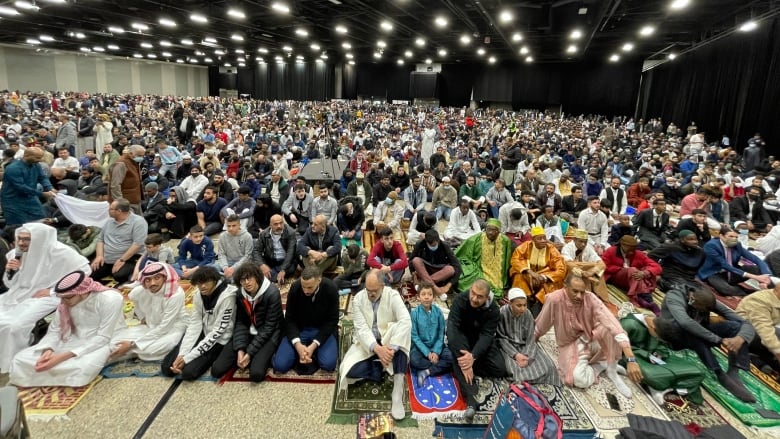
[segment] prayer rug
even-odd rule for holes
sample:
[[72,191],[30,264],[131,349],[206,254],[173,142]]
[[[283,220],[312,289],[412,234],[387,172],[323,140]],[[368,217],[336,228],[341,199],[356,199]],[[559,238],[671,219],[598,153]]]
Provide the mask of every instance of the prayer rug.
[[18,397],[23,403],[28,420],[47,420],[57,418],[66,418],[67,413],[83,399],[102,378],[99,376],[86,386],[76,387],[53,386],[33,387],[20,387]]
[[432,376],[427,378],[423,387],[418,386],[416,377],[409,372],[406,376],[409,389],[410,404],[412,412],[413,419],[433,419],[446,414],[457,414],[461,415],[467,407],[465,401],[461,396],[460,390],[457,382],[451,373],[436,376]]
[[[586,390],[578,389],[571,389],[574,396],[598,430],[616,430],[629,426],[626,415],[629,413],[661,419],[668,420],[668,416],[655,404],[647,393],[627,378],[623,377],[624,381],[631,390],[633,394],[632,398],[627,398],[619,392],[612,381],[605,376],[601,376],[598,381]],[[540,338],[539,344],[556,364],[559,356],[558,350],[552,330]],[[613,410],[607,400],[607,394],[612,394],[617,398],[620,410]]]
[[[479,388],[476,398],[477,402],[477,409],[473,423],[469,424],[464,423],[462,414],[447,414],[436,417],[433,436],[442,438],[473,439],[482,438],[500,399],[501,394],[507,390],[510,384],[507,380],[499,379],[485,379],[477,377]],[[545,397],[553,409],[559,416],[563,422],[563,437],[567,439],[589,439],[595,437],[596,430],[584,411],[576,402],[570,389],[543,384],[535,386]]]
[[279,382],[307,383],[312,384],[332,384],[336,382],[336,372],[328,372],[320,370],[311,375],[298,375],[294,370],[284,374],[279,374],[273,371],[273,369],[269,369],[266,377],[266,381]]
[[[100,375],[108,379],[135,377],[138,378],[149,378],[162,376],[161,369],[161,361],[145,361],[138,359],[129,359],[110,364],[104,367]],[[211,376],[210,372],[207,372],[197,379],[197,381],[208,381],[215,382],[217,380]]]
[[[613,301],[616,302],[616,305],[619,305],[625,302],[629,302],[629,298],[625,292],[619,288],[611,284],[607,284],[607,288]],[[661,303],[662,303],[665,296],[665,293],[658,289],[656,289],[653,294],[653,298],[655,303],[660,307]]]
[[700,405],[695,404],[675,393],[671,392],[664,396],[664,403],[662,408],[671,420],[675,420],[686,426],[693,424],[702,428],[706,428],[726,424],[726,420],[722,417],[718,413],[709,402],[705,401]]
[[[356,424],[361,413],[372,412],[378,413],[391,411],[391,397],[393,386],[393,380],[391,376],[384,374],[384,380],[378,383],[364,380],[351,384],[345,389],[341,387],[337,377],[330,415],[326,423],[339,424]],[[342,359],[352,344],[352,335],[353,327],[350,321],[345,321],[341,333],[339,347],[339,358]],[[403,420],[394,422],[397,427],[418,427],[417,421],[411,417],[412,413],[409,404],[408,389],[405,389],[404,402],[406,416]]]

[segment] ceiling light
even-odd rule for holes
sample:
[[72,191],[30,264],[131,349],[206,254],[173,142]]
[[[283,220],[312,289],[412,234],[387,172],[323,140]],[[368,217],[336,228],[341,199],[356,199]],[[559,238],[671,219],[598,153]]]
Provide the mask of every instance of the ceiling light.
[[319,51],[321,47],[317,44],[316,43],[312,43],[310,46],[311,49],[315,51]]
[[567,53],[575,53],[577,51],[577,47],[574,45],[570,45],[566,50]]
[[530,63],[534,60],[532,56],[528,56],[525,58],[525,62],[527,63]]
[[190,39],[181,39],[181,44],[184,45],[192,45],[194,44],[192,40]]
[[342,44],[342,46],[344,49],[348,49],[348,50],[352,48],[352,45],[350,43],[346,42]]
[[622,51],[627,52],[629,52],[633,50],[634,46],[634,44],[632,43],[626,43],[621,47]]
[[241,62],[237,64],[239,65],[237,66],[241,67],[245,67],[247,65],[243,62]]
[[296,56],[296,59],[301,60],[305,59],[304,58],[302,54],[301,56],[300,54]]
[[166,40],[161,40],[159,43],[160,46],[165,47],[171,47],[172,45],[172,43]]
[[298,35],[302,37],[307,37],[309,32],[304,29],[296,29],[295,32]]
[[91,49],[94,51],[99,52],[105,52],[105,48],[104,48],[101,46],[95,46]]
[[75,37],[79,39],[83,39],[87,37],[86,36],[85,34],[81,32],[77,32],[75,35]]
[[197,50],[195,52],[196,57],[197,56],[205,56],[205,53],[201,51]]
[[655,27],[650,25],[649,25],[642,27],[639,32],[641,36],[648,36],[652,35],[655,31]]
[[513,20],[513,14],[509,11],[502,11],[499,16],[499,20],[503,23],[507,23]]
[[578,10],[578,15],[586,15],[588,11],[588,8],[586,7],[580,7]]
[[144,31],[149,30],[149,26],[143,23],[133,23],[132,22],[131,27],[140,31]]
[[325,62],[321,59],[317,58],[316,60],[315,58],[315,63],[318,64],[322,64]]
[[80,47],[80,51],[85,52],[91,52],[91,49],[87,47]]
[[208,63],[212,63],[213,61],[212,59],[207,57],[208,58],[204,58],[204,62]]
[[338,33],[342,34],[346,34],[348,31],[348,30],[345,26],[341,25],[339,25],[335,27],[335,31]]
[[27,10],[39,10],[40,8],[36,5],[27,1],[16,1],[14,4],[17,8]]
[[425,46],[426,42],[425,39],[421,38],[417,38],[415,41],[415,44],[420,47]]
[[285,4],[278,2],[274,2],[271,6],[272,9],[278,12],[288,14],[290,11],[289,7]]
[[163,52],[160,54],[164,57],[168,58],[172,57],[172,54],[171,53],[166,51],[167,52]]
[[242,49],[237,49],[236,48],[235,53],[239,54],[243,54],[246,52]]
[[620,57],[620,56],[616,54],[612,54],[609,58],[610,63],[611,62],[615,62],[619,61]]
[[525,55],[529,53],[529,50],[527,46],[523,46],[520,50],[520,52],[518,52],[522,55]]
[[393,28],[393,24],[388,21],[382,21],[380,24],[381,29],[385,30],[386,31],[391,31]]
[[153,48],[153,45],[150,43],[146,42],[142,42],[140,45],[141,47],[146,48]]
[[738,27],[741,32],[749,32],[757,28],[757,24],[755,21],[751,20]]
[[234,9],[230,8],[232,9],[228,9],[227,14],[229,16],[239,19],[243,19],[246,17],[244,12],[240,10]]
[[373,58],[380,59],[382,55],[381,52],[374,52],[373,56],[375,57]]
[[109,26],[107,30],[113,33],[121,34],[125,32],[123,28],[122,27],[114,26]]
[[284,59],[279,55],[276,55],[278,56],[275,56],[275,60],[280,61]]
[[40,41],[44,41],[49,42],[54,41],[56,40],[52,37],[47,35],[41,35],[39,38]]
[[176,27],[177,25],[178,24],[174,21],[170,19],[164,18],[160,18],[158,22],[161,25],[169,27]]
[[244,37],[242,35],[236,34],[232,34],[231,37],[232,40],[237,41],[244,41]]
[[138,53],[136,53],[132,55],[134,56],[132,57],[137,58],[143,58],[143,55]]
[[209,21],[208,20],[205,16],[198,14],[191,14],[190,17],[191,20],[198,23],[206,23]]
[[409,58],[413,57],[413,52],[409,50],[408,50],[404,52],[404,56],[407,58]]
[[471,42],[471,38],[469,35],[465,35],[465,34],[460,37],[460,42],[465,45],[469,44]]
[[439,27],[445,27],[448,23],[447,19],[441,16],[439,16],[435,18],[434,23]]
[[269,52],[268,49],[264,48],[260,47],[262,48],[258,48],[258,52],[266,54]]
[[347,64],[351,65],[355,65],[355,61],[353,60],[351,60],[347,62],[349,63]]
[[432,64],[432,59],[428,58],[426,60],[425,58],[425,63],[428,64]]
[[320,58],[323,59],[328,59],[328,55],[325,53],[324,53],[320,55]]
[[572,31],[570,35],[570,39],[575,40],[577,40],[581,38],[582,37],[582,33],[580,30],[576,29]]
[[256,59],[258,63],[265,63],[265,60],[261,57],[257,57]]
[[673,0],[671,4],[670,3],[670,8],[674,10],[680,10],[685,8],[690,5],[690,1],[688,0]]
[[20,12],[13,8],[5,6],[0,6],[0,15],[7,15],[11,16],[20,15]]
[[480,48],[477,50],[477,54],[480,56],[484,55],[486,52],[484,48]]
[[344,56],[348,59],[352,59],[355,57],[350,53],[348,53]]
[[438,52],[439,56],[444,57],[447,55],[447,50],[443,48],[440,48]]
[[292,52],[293,48],[290,46],[286,45],[282,47],[282,50],[286,52]]
[[35,45],[39,45],[42,43],[38,40],[33,38],[27,38],[26,41],[27,44]]
[[194,58],[192,58],[188,60],[192,63],[196,63],[200,62],[196,59]]
[[184,63],[184,60],[180,58],[179,57],[176,61],[176,63]]
[[221,50],[216,50],[213,52],[217,55],[225,55],[225,52]]
[[216,44],[217,42],[217,40],[215,38],[211,37],[205,37],[203,41],[209,43]]
[[667,57],[670,60],[674,60],[677,56],[677,55],[673,53],[669,53]]
[[148,53],[150,54],[147,54],[147,57],[152,59],[156,59],[157,57],[158,56],[152,53]]
[[488,58],[488,62],[491,64],[494,64],[496,62],[496,58],[493,56],[492,56]]
[[231,67],[233,66],[229,63],[225,63],[224,66],[227,67]]
[[400,57],[397,61],[398,66],[399,65],[403,65],[404,64],[404,60],[401,58]]
[[386,47],[386,43],[384,41],[380,40],[377,42],[377,46],[381,48],[385,48]]
[[523,38],[521,34],[519,33],[514,33],[512,36],[512,40],[516,42],[522,41]]
[[108,46],[107,44],[107,49],[110,50],[119,50],[120,48],[120,47],[114,44],[109,44]]

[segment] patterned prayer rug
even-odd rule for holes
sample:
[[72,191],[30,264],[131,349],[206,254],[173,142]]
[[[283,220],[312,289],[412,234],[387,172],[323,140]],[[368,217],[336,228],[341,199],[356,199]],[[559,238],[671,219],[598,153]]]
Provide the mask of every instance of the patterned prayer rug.
[[406,377],[409,390],[410,404],[412,412],[412,417],[416,419],[433,419],[446,414],[462,414],[467,407],[465,401],[461,396],[460,390],[457,382],[450,373],[438,376],[427,378],[423,387],[419,387],[415,376],[408,372]]
[[[572,389],[573,394],[588,416],[598,430],[616,430],[629,426],[626,415],[629,413],[661,419],[668,420],[668,416],[655,404],[647,393],[627,378],[623,380],[633,392],[632,398],[627,398],[618,391],[612,381],[605,376],[601,376],[597,383],[586,390]],[[556,364],[559,354],[552,330],[540,338],[539,344]],[[617,398],[620,410],[613,410],[607,400],[607,394],[613,394]]]
[[[391,412],[391,397],[393,386],[393,379],[388,375],[384,373],[384,380],[378,383],[364,380],[351,384],[345,389],[341,387],[338,378],[335,386],[330,415],[326,422],[336,424],[352,424],[356,423],[360,414],[368,412]],[[341,333],[339,347],[339,358],[342,359],[352,344],[352,335],[353,327],[350,321],[345,321]],[[417,421],[411,418],[412,413],[409,404],[408,388],[404,396],[404,402],[406,417],[401,421],[396,421],[395,425],[401,427],[417,427]]]
[[83,399],[102,378],[99,376],[89,384],[85,386],[79,387],[48,386],[40,387],[19,388],[19,392],[18,397],[23,403],[28,420],[47,420],[57,418],[66,418],[67,413]]
[[[278,382],[306,383],[311,384],[333,384],[336,380],[336,373],[319,370],[311,375],[298,375],[294,370],[284,374],[275,373],[272,368],[268,370],[265,378],[267,381]],[[245,369],[236,369],[228,372],[225,377],[219,380],[220,383],[229,382],[249,382],[249,372]]]
[[702,405],[695,404],[675,393],[667,393],[664,398],[664,403],[662,408],[671,420],[675,420],[686,426],[694,424],[702,428],[706,428],[726,424],[725,419],[720,416],[710,403],[705,400]]
[[[476,414],[472,424],[465,424],[461,414],[447,414],[436,418],[433,437],[463,439],[482,438],[499,401],[501,394],[507,390],[510,382],[500,379],[484,379],[477,377],[479,388],[476,398],[477,402]],[[563,422],[563,437],[568,439],[585,438],[593,438],[596,432],[593,424],[582,409],[577,403],[570,389],[543,384],[535,386],[542,393]]]

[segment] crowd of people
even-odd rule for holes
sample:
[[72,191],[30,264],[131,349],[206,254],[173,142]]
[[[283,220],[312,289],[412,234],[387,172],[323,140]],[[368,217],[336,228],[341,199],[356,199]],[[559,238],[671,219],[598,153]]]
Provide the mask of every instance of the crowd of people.
[[[659,120],[555,115],[533,111],[439,108],[348,102],[270,102],[238,99],[55,93],[6,93],[0,101],[3,160],[0,199],[5,224],[3,293],[0,297],[0,372],[10,372],[11,382],[20,385],[84,385],[94,378],[105,363],[130,358],[162,362],[163,374],[192,380],[209,371],[218,378],[235,369],[248,369],[251,381],[263,381],[267,369],[303,374],[337,370],[342,384],[393,375],[392,416],[403,419],[403,375],[410,366],[420,387],[429,377],[452,371],[467,400],[466,420],[475,417],[476,377],[510,377],[515,380],[590,388],[603,371],[626,398],[633,393],[619,375],[646,382],[657,395],[681,386],[653,386],[653,363],[635,355],[637,329],[673,350],[691,348],[725,388],[744,401],[755,401],[737,373],[750,367],[751,354],[766,368],[780,371],[780,241],[779,215],[780,160],[765,155],[766,144],[758,133],[741,146],[724,134],[708,140],[692,121],[686,129]],[[337,346],[340,295],[354,294],[354,343],[340,361]],[[314,159],[341,159],[343,174],[311,182],[299,174]],[[107,283],[134,282],[128,297],[139,325],[127,328],[121,298]],[[609,285],[625,292],[631,304],[619,319],[610,307]],[[552,361],[536,343],[553,327],[559,357]],[[421,304],[409,312],[399,289],[406,280],[414,284]],[[191,316],[185,313],[180,278],[197,287]],[[711,350],[721,345],[729,354],[729,370],[722,371]],[[737,310],[730,310],[715,296],[745,296]],[[41,319],[54,312],[48,331],[40,334]],[[291,283],[283,314],[280,287]],[[658,290],[665,296],[659,307],[652,297]],[[721,315],[724,321],[710,322],[711,311]],[[181,239],[175,253],[166,242]],[[438,306],[449,303],[447,319]]]

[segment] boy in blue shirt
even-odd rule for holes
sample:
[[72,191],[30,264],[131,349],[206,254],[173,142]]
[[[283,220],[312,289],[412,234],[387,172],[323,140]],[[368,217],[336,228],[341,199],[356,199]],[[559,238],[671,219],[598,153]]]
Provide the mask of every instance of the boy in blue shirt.
[[412,371],[416,371],[417,383],[419,387],[423,387],[428,376],[437,376],[448,372],[452,369],[453,359],[452,354],[444,344],[445,330],[445,322],[443,314],[440,308],[432,305],[434,298],[433,285],[425,283],[418,286],[418,297],[421,304],[411,311],[412,329],[411,335],[412,343],[410,354],[410,360]]
[[182,240],[179,245],[179,253],[177,263],[172,266],[177,272],[181,278],[189,279],[196,272],[199,267],[213,264],[215,260],[214,244],[209,237],[205,236],[203,228],[199,225],[195,225],[190,229],[188,237]]

